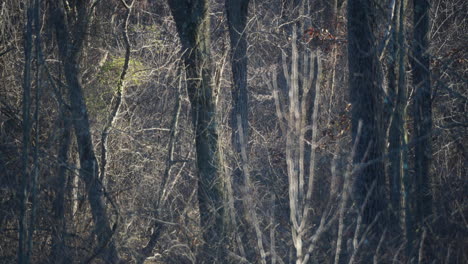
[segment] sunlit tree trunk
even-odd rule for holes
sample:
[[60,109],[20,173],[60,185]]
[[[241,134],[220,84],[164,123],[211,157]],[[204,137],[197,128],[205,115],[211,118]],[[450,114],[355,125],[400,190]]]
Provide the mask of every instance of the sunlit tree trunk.
[[196,146],[198,177],[198,197],[201,227],[203,231],[204,244],[199,259],[199,263],[225,263],[226,256],[224,230],[223,183],[220,171],[220,160],[218,144],[218,135],[216,117],[216,108],[214,90],[214,86],[212,82],[212,64],[210,54],[209,0],[168,0],[174,18],[182,46],[183,58],[185,64],[188,83],[188,93],[191,104],[192,119],[196,136],[195,142]]

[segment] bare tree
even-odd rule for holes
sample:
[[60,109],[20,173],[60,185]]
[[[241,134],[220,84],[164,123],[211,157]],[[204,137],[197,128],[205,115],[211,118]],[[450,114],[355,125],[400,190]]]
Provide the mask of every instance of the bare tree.
[[[276,112],[282,132],[286,137],[286,148],[285,146],[287,168],[290,215],[292,240],[295,251],[294,262],[298,264],[306,264],[315,252],[319,239],[331,226],[338,214],[331,208],[326,208],[320,218],[319,223],[314,229],[312,226],[313,218],[317,216],[313,213],[317,208],[313,208],[313,200],[316,181],[316,165],[319,134],[318,117],[321,94],[320,82],[322,67],[320,51],[305,49],[301,66],[298,47],[297,26],[293,24],[292,29],[291,54],[291,65],[287,63],[286,55],[283,50],[283,70],[288,87],[288,96],[281,94],[276,79],[276,71],[273,70],[270,83],[265,76],[264,81],[268,84],[272,92],[276,107]],[[287,105],[283,105],[281,97],[287,97]],[[306,133],[310,131],[310,138],[306,138]],[[310,93],[314,95],[312,101],[309,97]],[[310,155],[305,155],[308,148]]]

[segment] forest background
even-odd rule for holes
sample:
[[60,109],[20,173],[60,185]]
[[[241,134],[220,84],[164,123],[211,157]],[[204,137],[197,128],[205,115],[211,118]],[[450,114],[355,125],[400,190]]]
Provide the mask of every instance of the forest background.
[[461,0],[180,0],[157,1],[139,0],[2,0],[0,10],[0,263],[405,263],[468,263],[467,108],[467,18],[468,2]]

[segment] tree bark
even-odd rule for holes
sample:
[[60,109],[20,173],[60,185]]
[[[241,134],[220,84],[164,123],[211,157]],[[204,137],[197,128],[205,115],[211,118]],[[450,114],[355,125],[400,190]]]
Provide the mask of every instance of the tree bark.
[[216,116],[216,108],[210,54],[209,0],[169,0],[170,8],[176,24],[183,51],[183,56],[188,82],[188,93],[191,106],[192,120],[196,135],[195,139],[197,158],[198,180],[198,197],[200,216],[200,223],[203,230],[204,245],[199,256],[199,263],[225,263],[226,256],[224,228],[223,181],[220,171],[220,162]]
[[[382,115],[381,102],[381,74],[377,58],[371,15],[372,9],[370,0],[348,0],[348,51],[349,73],[349,88],[352,107],[352,136],[353,142],[357,142],[354,162],[357,166],[362,166],[356,174],[354,191],[358,206],[363,207],[363,223],[370,224],[385,207],[384,195],[385,181],[382,157],[383,151],[383,136],[381,124]],[[362,123],[362,129],[358,131],[359,123]],[[366,203],[366,196],[370,197]]]

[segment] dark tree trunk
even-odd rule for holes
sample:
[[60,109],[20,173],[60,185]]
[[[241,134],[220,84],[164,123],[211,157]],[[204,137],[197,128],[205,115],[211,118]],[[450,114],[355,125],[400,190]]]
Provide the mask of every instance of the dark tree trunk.
[[[78,11],[78,19],[72,27],[66,24],[64,10],[54,1],[50,1],[51,9],[50,15],[55,27],[60,59],[63,65],[68,91],[71,109],[71,113],[76,137],[80,162],[80,177],[84,180],[86,187],[92,215],[95,226],[95,230],[99,243],[98,247],[104,251],[103,259],[110,263],[118,263],[119,259],[116,248],[112,239],[113,231],[110,225],[104,200],[104,195],[101,184],[98,178],[99,172],[97,161],[93,147],[87,110],[81,80],[79,65],[79,55],[82,50],[85,35],[88,28],[90,17],[90,11],[86,3],[78,2],[76,8]],[[70,35],[70,30],[74,31]]]
[[29,170],[29,158],[31,125],[30,118],[31,92],[31,76],[32,54],[33,41],[32,39],[33,33],[32,31],[33,15],[32,1],[29,2],[26,14],[27,20],[24,36],[24,52],[25,62],[23,76],[23,91],[22,114],[23,138],[22,161],[22,175],[20,181],[20,187],[18,195],[20,202],[20,212],[19,227],[18,264],[29,263],[27,248],[27,206],[28,192]]
[[[71,122],[64,108],[61,115],[62,119],[62,136],[58,156],[59,163],[57,176],[53,186],[55,193],[53,204],[53,211],[54,225],[52,228],[52,246],[50,260],[51,263],[69,263],[69,261],[65,241],[66,224],[65,221],[65,193],[67,177],[67,165],[70,145],[71,143]],[[60,107],[65,108],[65,105]]]
[[404,38],[405,31],[404,26],[404,19],[405,1],[401,0],[396,6],[395,15],[393,21],[394,32],[392,34],[389,47],[390,57],[390,62],[388,78],[388,94],[392,104],[389,134],[389,168],[390,196],[392,211],[395,226],[399,228],[401,221],[401,205],[402,199],[401,195],[402,189],[402,180],[406,178],[406,174],[408,166],[407,159],[404,158],[408,155],[405,147],[406,141],[406,135],[405,122],[407,98],[406,84],[405,63],[406,52]]
[[430,8],[428,0],[414,0],[414,36],[412,66],[413,72],[413,84],[415,89],[413,115],[414,121],[415,153],[415,164],[416,184],[417,188],[415,191],[416,197],[416,217],[418,222],[422,224],[427,217],[431,214],[432,206],[432,199],[430,185],[430,166],[432,154],[431,143],[432,118],[431,99],[431,88],[428,51],[429,45],[428,35],[429,31],[429,10]]
[[429,41],[428,37],[429,31],[429,15],[430,5],[428,0],[413,0],[414,10],[414,41],[412,46],[413,56],[411,61],[412,69],[414,92],[413,114],[414,126],[415,156],[414,167],[415,175],[413,184],[414,196],[414,218],[418,226],[411,227],[414,231],[419,230],[415,235],[420,235],[432,210],[432,203],[430,167],[432,156],[432,143],[431,139],[432,125],[432,108],[429,53],[428,55]]
[[[356,153],[354,153],[354,164],[363,166],[356,174],[354,190],[358,206],[364,206],[363,215],[363,222],[367,224],[371,223],[385,207],[384,194],[385,185],[384,169],[382,160],[383,148],[382,118],[381,99],[381,74],[378,63],[374,37],[373,33],[372,9],[370,0],[348,0],[348,50],[350,99],[352,106],[352,138],[356,146]],[[358,132],[360,122],[362,127]],[[369,197],[366,203],[366,195]]]
[[234,106],[231,114],[232,140],[233,145],[237,153],[240,153],[240,145],[237,121],[237,115],[240,115],[244,138],[245,142],[248,142],[248,102],[247,79],[247,49],[246,26],[249,0],[226,0],[226,8],[230,38],[233,80],[232,97]]
[[[247,55],[247,36],[246,27],[247,21],[249,0],[226,0],[225,5],[228,23],[231,49],[231,64],[233,80],[233,86],[231,90],[233,103],[233,110],[232,108],[230,123],[232,131],[231,136],[231,142],[238,161],[242,159],[241,150],[241,143],[239,127],[242,128],[243,141],[247,145],[245,149],[248,149],[248,98],[247,75],[247,66],[248,62]],[[233,164],[234,168],[232,177],[235,213],[230,217],[239,217],[239,226],[234,226],[233,229],[238,229],[238,234],[243,245],[238,245],[244,248],[247,259],[252,259],[255,254],[253,236],[254,232],[248,222],[248,208],[244,208],[242,204],[242,200],[247,198],[242,196],[242,190],[246,189],[243,169],[241,164],[248,161],[240,161],[240,164]],[[238,120],[242,121],[238,125]]]
[[224,230],[223,185],[223,180],[220,174],[220,159],[219,155],[215,97],[212,80],[212,70],[210,52],[209,0],[168,0],[174,18],[182,46],[184,60],[188,82],[188,93],[191,104],[192,119],[196,135],[195,145],[196,144],[198,179],[198,196],[201,226],[203,230],[204,245],[199,258],[199,263],[225,263],[226,256]]

